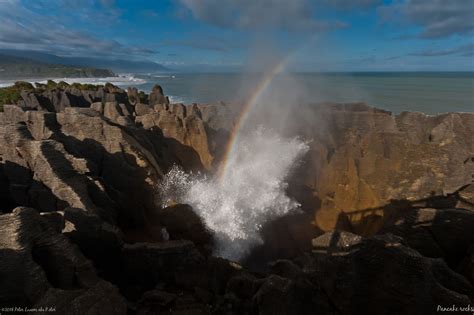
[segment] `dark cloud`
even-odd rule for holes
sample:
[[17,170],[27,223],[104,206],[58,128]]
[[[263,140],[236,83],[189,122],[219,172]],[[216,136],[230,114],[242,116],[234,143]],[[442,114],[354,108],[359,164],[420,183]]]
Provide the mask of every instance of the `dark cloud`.
[[339,21],[334,21],[318,20],[314,18],[314,8],[312,4],[309,0],[294,0],[290,1],[286,0],[177,0],[184,6],[189,9],[193,16],[197,19],[216,26],[227,28],[252,29],[263,29],[267,28],[291,31],[323,31],[345,27],[347,25]]
[[334,7],[338,9],[350,9],[359,8],[366,9],[371,7],[375,7],[383,2],[382,0],[321,0],[321,3],[324,4]]
[[[453,35],[464,35],[473,33],[474,29],[474,1],[470,0],[433,0],[429,1],[423,0],[407,0],[403,3],[397,2],[393,4],[379,7],[378,11],[380,16],[385,20],[395,22],[407,22],[418,26],[423,29],[414,37],[426,39],[430,39],[447,37]],[[406,39],[412,36],[405,36]]]
[[[82,32],[69,29],[63,26],[60,20],[56,20],[54,17],[37,14],[33,11],[26,8],[19,1],[11,0],[0,1],[0,18],[2,22],[0,29],[0,49],[10,49],[31,50],[51,53],[59,55],[80,56],[103,56],[107,57],[128,56],[138,55],[139,56],[150,55],[157,52],[149,49],[138,47],[129,47],[114,40],[106,40],[97,38],[93,35]],[[110,1],[110,5],[114,4]]]
[[474,43],[464,45],[449,49],[432,49],[415,52],[408,55],[412,56],[434,57],[439,56],[458,55],[463,56],[470,57],[474,55]]

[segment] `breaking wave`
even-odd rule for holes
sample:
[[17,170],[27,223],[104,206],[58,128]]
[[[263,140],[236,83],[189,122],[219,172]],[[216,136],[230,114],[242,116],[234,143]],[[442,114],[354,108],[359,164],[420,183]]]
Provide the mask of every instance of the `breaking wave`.
[[173,167],[165,177],[160,186],[160,196],[164,207],[173,201],[190,204],[202,218],[209,229],[215,233],[217,240],[215,255],[238,261],[245,257],[253,247],[263,242],[260,233],[263,224],[297,209],[300,205],[286,194],[287,183],[286,179],[292,170],[309,148],[306,142],[298,138],[286,139],[281,137],[271,130],[260,127],[255,130],[246,134],[242,134],[237,141],[224,178],[208,177],[197,174],[189,174],[177,167]]

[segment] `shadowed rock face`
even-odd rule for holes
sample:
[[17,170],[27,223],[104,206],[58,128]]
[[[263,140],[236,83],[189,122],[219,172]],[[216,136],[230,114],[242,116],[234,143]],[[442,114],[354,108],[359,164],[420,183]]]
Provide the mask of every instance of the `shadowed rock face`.
[[[202,119],[200,110],[197,106],[193,107],[187,107],[182,104],[159,104],[152,107],[144,104],[136,104],[137,115],[135,121],[143,126],[145,130],[160,129],[164,136],[177,141],[177,146],[172,147],[184,165],[189,165],[195,169],[199,168],[200,164],[208,170],[212,170],[213,166],[213,153],[211,153],[210,142],[207,128],[205,123]],[[190,147],[198,153],[198,161],[192,160],[187,152],[186,147]]]
[[[450,113],[433,116],[411,112],[404,112],[397,115],[362,104],[341,104],[325,103],[319,104],[289,106],[278,111],[272,110],[271,106],[254,109],[255,123],[268,121],[277,132],[290,137],[299,136],[309,141],[310,150],[305,157],[305,161],[290,180],[292,186],[298,186],[299,191],[310,190],[312,197],[296,196],[305,208],[311,207],[315,213],[315,225],[323,230],[331,230],[339,224],[341,215],[346,217],[352,225],[357,226],[362,219],[360,214],[363,210],[374,209],[374,215],[383,217],[383,208],[393,200],[404,200],[413,201],[452,193],[473,182],[474,166],[474,113]],[[226,121],[223,108],[213,115],[222,121]]]
[[[211,255],[214,237],[190,206],[177,204],[161,210],[156,195],[157,185],[170,167],[176,163],[185,169],[213,173],[217,168],[239,108],[226,105],[193,105],[171,104],[157,85],[149,96],[132,89],[127,92],[110,85],[92,90],[59,88],[38,93],[23,93],[18,105],[5,105],[0,117],[0,227],[0,306],[40,306],[55,305],[58,312],[72,314],[177,313],[230,314],[314,314],[315,309],[325,314],[381,313],[434,313],[437,305],[451,306],[473,304],[473,265],[474,192],[472,183],[474,148],[474,114],[453,113],[436,116],[408,112],[396,115],[361,104],[326,104],[293,108],[292,115],[300,124],[282,132],[286,136],[300,135],[311,141],[309,154],[289,180],[288,193],[302,204],[302,212],[270,222],[262,228],[263,246],[256,248],[246,261],[246,267]],[[261,263],[276,260],[267,266]]]
[[96,313],[103,314],[126,314],[127,307],[124,299],[113,285],[99,278],[91,262],[69,241],[67,237],[54,231],[46,220],[40,216],[36,210],[29,208],[17,208],[11,213],[0,216],[0,262],[1,266],[0,275],[2,282],[0,293],[0,303],[2,307],[8,306],[27,307],[41,307],[48,306],[55,307],[57,312],[72,314]]
[[405,314],[410,313],[436,313],[436,305],[444,305],[449,301],[457,305],[468,305],[472,299],[473,286],[465,278],[451,270],[443,260],[426,258],[416,251],[404,245],[401,238],[388,234],[367,239],[348,233],[332,233],[325,234],[313,242],[316,250],[304,259],[309,278],[321,284],[322,288],[339,311],[344,314],[359,313],[377,313],[381,312]]
[[312,136],[318,140],[312,146],[309,169],[305,180],[322,201],[321,209],[316,213],[316,224],[324,230],[335,228],[339,212],[348,213],[351,222],[357,223],[362,217],[350,214],[355,211],[383,207],[391,201],[405,199],[411,201],[427,198],[433,195],[444,195],[451,193],[472,182],[474,171],[474,137],[474,114],[465,113],[453,113],[436,116],[428,116],[418,113],[403,113],[396,116],[383,112],[375,112],[370,109],[363,111],[356,111],[350,107],[345,109],[329,108],[320,110],[319,116],[327,123],[325,132]]

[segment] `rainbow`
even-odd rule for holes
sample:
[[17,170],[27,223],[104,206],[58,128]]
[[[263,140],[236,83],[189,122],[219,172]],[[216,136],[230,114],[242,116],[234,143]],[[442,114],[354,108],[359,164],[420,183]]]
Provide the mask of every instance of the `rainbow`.
[[273,79],[280,73],[283,71],[290,57],[288,56],[278,63],[268,72],[264,76],[259,82],[244,104],[236,121],[233,127],[224,152],[222,162],[217,172],[219,180],[224,180],[228,174],[232,158],[234,155],[237,145],[242,127],[247,120],[251,111],[257,104],[260,97],[270,84]]

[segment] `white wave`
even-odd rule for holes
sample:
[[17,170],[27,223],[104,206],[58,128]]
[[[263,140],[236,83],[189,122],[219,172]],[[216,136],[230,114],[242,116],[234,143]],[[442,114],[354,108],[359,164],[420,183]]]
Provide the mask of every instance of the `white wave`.
[[157,78],[175,78],[175,75],[151,75],[152,77]]
[[235,260],[240,260],[248,254],[251,248],[262,243],[260,231],[264,223],[293,211],[299,207],[298,203],[287,196],[286,191],[287,186],[286,179],[295,165],[308,150],[308,145],[299,138],[287,139],[279,137],[274,131],[260,127],[252,132],[242,135],[236,144],[236,148],[227,175],[223,178],[209,178],[187,174],[176,166],[166,175],[159,188],[159,192],[164,207],[171,201],[190,204],[203,219],[209,229],[216,233],[217,241],[216,255]]
[[[115,77],[93,78],[57,78],[35,79],[20,79],[23,81],[34,83],[38,82],[39,83],[46,84],[48,80],[52,80],[56,82],[64,81],[69,84],[76,83],[86,84],[103,85],[107,83],[113,84],[117,86],[123,86],[138,85],[145,84],[147,81],[143,79],[134,77],[133,75],[122,75]],[[0,87],[4,87],[13,85],[17,80],[7,80],[0,82]]]
[[186,104],[188,100],[189,99],[177,96],[168,95],[168,97],[170,101],[170,103],[174,104],[177,103],[181,103]]
[[3,81],[5,82],[0,82],[0,88],[6,87],[10,86],[14,84],[14,80],[13,82],[7,81]]

